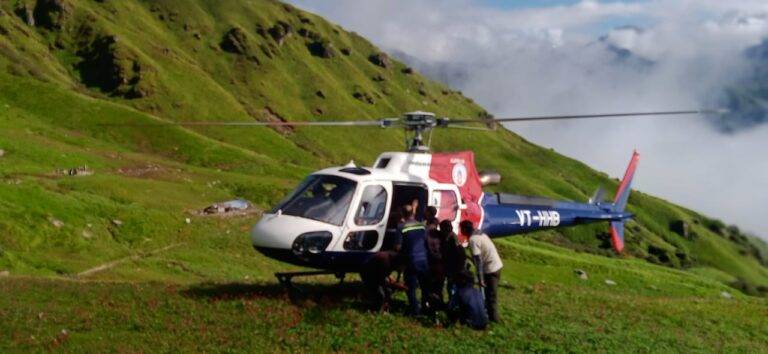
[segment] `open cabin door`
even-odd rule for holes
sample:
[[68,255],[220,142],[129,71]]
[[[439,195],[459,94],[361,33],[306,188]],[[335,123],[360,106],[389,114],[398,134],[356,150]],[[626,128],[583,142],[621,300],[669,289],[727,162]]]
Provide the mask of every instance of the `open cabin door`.
[[391,182],[364,182],[359,189],[360,191],[352,203],[352,212],[348,221],[342,246],[344,251],[353,251],[374,252],[379,250],[382,245],[387,226],[388,216],[390,213],[392,197],[392,186]]
[[453,226],[454,232],[458,233],[459,222],[461,221],[461,211],[467,207],[462,202],[458,188],[454,185],[448,184],[440,184],[431,190],[430,193],[429,205],[437,208],[437,218],[439,221],[450,220]]
[[393,250],[396,243],[399,238],[397,227],[401,220],[401,208],[407,204],[411,204],[414,200],[418,200],[417,219],[421,220],[425,208],[429,200],[427,187],[422,184],[395,182],[392,188],[392,198],[385,233],[384,240],[382,244],[381,250]]

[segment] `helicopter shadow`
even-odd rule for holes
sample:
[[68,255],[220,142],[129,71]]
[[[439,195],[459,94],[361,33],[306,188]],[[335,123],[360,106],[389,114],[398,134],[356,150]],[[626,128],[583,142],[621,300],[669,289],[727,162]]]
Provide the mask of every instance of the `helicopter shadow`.
[[339,284],[297,284],[289,288],[277,283],[235,283],[202,283],[194,285],[182,291],[182,295],[189,298],[206,300],[214,302],[248,300],[257,301],[261,299],[281,300],[290,302],[300,307],[310,307],[316,305],[321,305],[327,307],[349,307],[349,305],[361,304],[361,308],[365,310],[362,284],[358,282],[347,282]]
[[[330,309],[350,309],[363,313],[378,313],[378,311],[372,310],[366,301],[363,285],[359,282],[346,282],[338,284],[298,284],[290,289],[278,283],[234,283],[201,283],[193,285],[181,291],[181,295],[188,298],[212,302],[231,301],[244,301],[275,300],[289,302],[305,311],[305,320],[310,322],[323,323]],[[391,315],[406,316],[408,308],[407,303],[401,299],[393,298],[388,311]],[[429,322],[417,321],[425,324]]]

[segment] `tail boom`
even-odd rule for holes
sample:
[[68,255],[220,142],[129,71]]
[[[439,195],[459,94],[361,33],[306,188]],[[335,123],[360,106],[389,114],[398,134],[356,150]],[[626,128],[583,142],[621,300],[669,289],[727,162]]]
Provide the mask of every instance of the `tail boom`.
[[624,224],[626,220],[632,218],[632,214],[625,211],[629,196],[632,181],[639,159],[639,154],[634,152],[624,177],[620,185],[613,203],[606,203],[600,202],[601,198],[595,197],[587,203],[580,203],[560,201],[542,198],[503,194],[485,194],[482,199],[482,206],[484,217],[481,227],[490,237],[501,237],[553,228],[567,227],[597,222],[607,222],[610,226],[611,243],[615,251],[622,252],[624,248]]

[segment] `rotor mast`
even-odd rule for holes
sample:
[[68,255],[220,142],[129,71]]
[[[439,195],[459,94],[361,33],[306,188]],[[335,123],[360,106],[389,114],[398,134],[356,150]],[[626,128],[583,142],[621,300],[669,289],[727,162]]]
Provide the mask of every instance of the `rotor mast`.
[[[405,113],[401,123],[405,129],[405,143],[407,152],[416,153],[429,153],[430,149],[432,130],[434,127],[446,125],[447,120],[442,118],[436,118],[435,113],[420,111]],[[426,143],[425,141],[426,134]]]

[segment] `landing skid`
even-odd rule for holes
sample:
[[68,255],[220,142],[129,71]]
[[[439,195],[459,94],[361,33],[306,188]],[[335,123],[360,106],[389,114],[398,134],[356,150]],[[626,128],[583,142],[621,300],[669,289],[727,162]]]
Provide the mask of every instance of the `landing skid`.
[[283,272],[275,273],[276,277],[282,286],[289,290],[294,290],[296,289],[291,280],[295,277],[303,277],[323,275],[334,275],[338,279],[340,284],[344,282],[346,276],[346,272],[326,271],[307,271],[303,272]]

